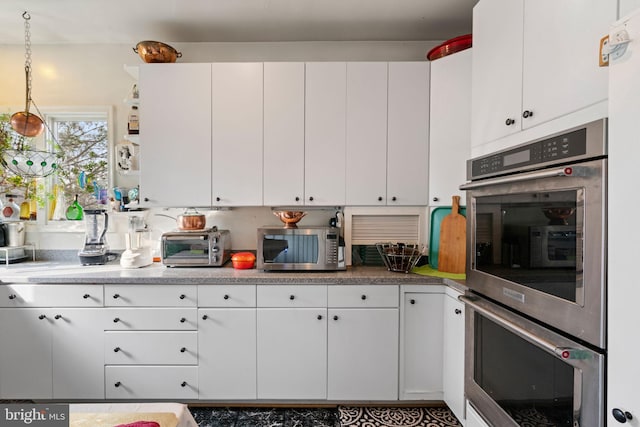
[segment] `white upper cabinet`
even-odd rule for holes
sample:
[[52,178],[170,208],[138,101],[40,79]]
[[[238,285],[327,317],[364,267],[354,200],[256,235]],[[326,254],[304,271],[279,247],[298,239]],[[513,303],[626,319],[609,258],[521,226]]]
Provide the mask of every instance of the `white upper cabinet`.
[[212,197],[213,205],[234,206],[262,206],[263,124],[263,63],[213,63],[212,68],[212,136]]
[[474,32],[473,49],[472,146],[478,146],[588,108],[607,99],[607,68],[599,66],[599,41],[608,31],[608,24],[616,19],[617,5],[616,0],[569,0],[561,2],[550,0],[481,0],[474,8],[473,24]]
[[346,62],[312,62],[306,64],[305,131],[305,205],[334,205],[341,206],[345,204],[345,157],[346,139],[345,135],[346,127]]
[[387,179],[387,205],[428,205],[428,165],[429,127],[429,62],[393,62],[388,64],[388,114]]
[[387,177],[386,173],[387,151],[387,94],[388,66],[386,62],[351,62],[347,64],[346,159],[346,205],[386,205],[386,185]]
[[264,191],[263,196],[265,205],[302,205],[304,201],[304,160],[305,128],[304,124],[305,98],[305,64],[301,62],[295,63],[278,62],[280,63],[264,63],[264,166],[263,179]]
[[156,206],[211,206],[211,200],[211,64],[186,64],[144,64],[140,66],[140,136],[141,144],[140,165],[141,169],[140,184],[140,197],[145,204]]
[[429,206],[450,206],[453,195],[464,195],[458,187],[466,181],[466,160],[470,157],[471,119],[471,68],[472,50],[468,49],[431,62],[431,74],[430,95],[431,99],[429,153]]

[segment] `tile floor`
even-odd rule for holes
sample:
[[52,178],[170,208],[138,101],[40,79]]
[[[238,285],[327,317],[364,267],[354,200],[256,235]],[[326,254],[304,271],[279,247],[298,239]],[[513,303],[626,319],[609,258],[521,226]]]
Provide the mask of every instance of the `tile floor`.
[[385,407],[351,407],[343,406],[327,408],[249,408],[207,407],[193,406],[190,410],[199,427],[397,427],[401,426],[424,427],[453,427],[461,425],[448,408],[442,407],[393,408]]

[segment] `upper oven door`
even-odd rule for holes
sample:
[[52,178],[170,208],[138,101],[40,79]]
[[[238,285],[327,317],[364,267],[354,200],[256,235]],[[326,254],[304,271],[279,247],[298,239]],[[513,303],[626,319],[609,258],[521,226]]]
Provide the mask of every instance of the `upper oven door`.
[[606,158],[582,163],[555,166],[549,169],[489,179],[466,185],[468,230],[467,249],[467,285],[476,291],[599,347],[604,349],[605,293],[605,254]]

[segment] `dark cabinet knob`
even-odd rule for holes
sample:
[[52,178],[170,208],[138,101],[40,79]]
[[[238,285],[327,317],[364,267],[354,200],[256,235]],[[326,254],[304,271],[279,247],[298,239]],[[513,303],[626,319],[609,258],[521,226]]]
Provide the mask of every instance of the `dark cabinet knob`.
[[361,294],[361,299],[364,300],[368,299],[367,298],[367,296],[363,294],[362,296]]
[[335,315],[333,317],[334,322],[335,320],[336,322],[339,318],[339,316]]
[[392,198],[392,201],[396,201],[397,199],[396,195],[395,197],[394,195]]
[[460,315],[462,312],[462,310],[460,309],[456,309],[454,310],[455,314]]
[[7,297],[11,300],[16,299],[17,297],[17,295],[13,294],[11,294]]
[[181,294],[179,297],[179,299],[183,300],[184,298],[185,300],[186,296],[185,294]]
[[207,320],[208,318],[208,314],[207,316],[206,314],[202,316],[203,321],[204,320]]
[[529,110],[525,110],[522,114],[522,117],[525,118],[529,118],[533,116],[533,112]]
[[226,300],[230,299],[229,298],[229,295],[226,294],[222,297]]
[[180,323],[185,323],[186,322],[186,318],[182,317],[180,320]]
[[294,295],[290,295],[289,298],[290,300],[294,300],[295,298],[295,296]]
[[296,196],[295,199],[296,202],[300,201],[300,197]]
[[116,352],[116,353],[120,351],[121,350],[120,347],[116,347],[115,349],[114,347],[114,352]]
[[220,197],[216,197],[216,201],[219,202],[221,201],[221,198]]
[[187,386],[187,382],[185,381],[183,381],[180,385],[182,386],[180,387],[185,387]]
[[58,314],[57,313],[54,317],[54,319],[58,320],[62,318],[62,315]]
[[46,315],[42,314],[37,317],[41,320],[42,320],[46,318]]
[[151,200],[147,197],[146,196],[143,200],[146,202],[149,202]]
[[90,295],[89,294],[85,294],[84,293],[83,298],[86,299],[90,298]]
[[113,322],[116,323],[120,322],[120,319],[116,317],[116,318],[113,319]]
[[411,299],[410,301],[410,305],[411,303],[412,305],[416,303],[416,300],[415,299]]
[[120,298],[120,295],[119,294],[115,294],[114,293],[113,298],[116,299]]
[[514,124],[515,124],[515,120],[510,118],[507,118],[505,121],[505,125],[510,126]]
[[382,201],[383,199],[383,197],[379,196],[378,199],[378,201]]
[[322,315],[318,315],[317,318],[318,320],[322,320],[323,316]]
[[121,383],[122,382],[118,381],[113,385],[116,387],[120,387]]
[[439,198],[438,197],[434,197],[433,196],[432,201],[435,202],[439,201]]
[[615,419],[620,423],[625,423],[629,420],[630,420],[634,419],[631,413],[627,411],[624,411],[618,408],[614,408],[613,410],[612,408],[612,414]]
[[186,348],[184,347],[183,346],[180,350],[181,353],[185,353],[186,352]]
[[311,195],[309,198],[309,201],[313,201],[314,199],[313,195],[312,197]]

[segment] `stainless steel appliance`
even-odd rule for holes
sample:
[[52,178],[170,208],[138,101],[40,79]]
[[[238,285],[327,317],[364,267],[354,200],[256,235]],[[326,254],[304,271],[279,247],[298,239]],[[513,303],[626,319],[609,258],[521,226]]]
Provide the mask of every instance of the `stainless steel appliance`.
[[117,258],[117,253],[109,252],[106,237],[109,221],[107,211],[99,209],[89,209],[84,210],[85,224],[85,240],[83,248],[78,253],[79,258],[82,265],[102,265]]
[[467,192],[467,284],[475,291],[600,348],[605,346],[606,234],[606,121],[602,120],[515,148],[468,161],[468,176],[471,182],[460,187]]
[[218,230],[216,226],[208,229],[188,231],[185,230],[163,233],[161,237],[161,249],[162,263],[169,267],[195,267],[199,266],[206,267],[221,267],[231,258],[231,239],[229,230]]
[[257,253],[257,268],[264,270],[308,270],[327,271],[344,270],[346,267],[344,263],[344,252],[340,250],[340,239],[339,228],[328,226],[307,226],[309,227],[287,228],[268,227],[258,228],[257,239],[258,244]]
[[470,291],[460,299],[466,303],[465,360],[465,393],[470,405],[492,425],[509,426],[541,425],[566,426],[604,426],[605,401],[606,306],[607,146],[607,121],[600,120],[507,150],[468,161],[468,182],[460,188],[467,191],[467,285]]

